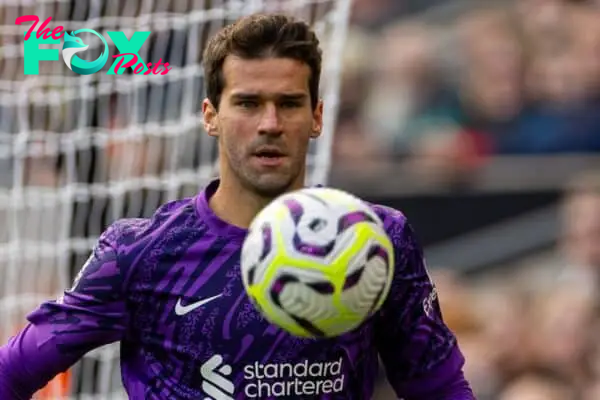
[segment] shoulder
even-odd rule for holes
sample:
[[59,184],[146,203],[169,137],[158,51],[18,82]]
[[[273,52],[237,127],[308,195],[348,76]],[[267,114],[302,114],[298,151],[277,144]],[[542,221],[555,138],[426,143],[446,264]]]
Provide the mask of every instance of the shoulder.
[[367,203],[380,219],[382,222],[386,232],[394,244],[396,245],[409,239],[413,236],[412,230],[405,214],[399,210],[379,204]]
[[382,221],[384,226],[385,231],[389,238],[394,249],[394,255],[396,265],[401,267],[396,269],[396,275],[411,279],[418,277],[429,280],[429,276],[426,270],[424,250],[417,234],[404,213],[396,209],[377,204],[369,204]]
[[198,221],[193,198],[187,198],[166,203],[157,209],[150,218],[125,218],[114,221],[103,233],[99,240],[106,243],[120,253],[133,253],[154,237],[166,234],[183,226],[187,226]]
[[406,221],[406,215],[399,210],[398,210],[391,207],[379,204],[367,202],[367,203],[371,208],[378,216],[384,223],[384,225],[399,224],[403,225]]
[[199,220],[195,210],[194,199],[183,199],[166,203],[156,210],[150,218],[126,218],[116,220],[102,233],[94,250],[92,258],[102,262],[112,261],[119,272],[125,287],[131,281],[140,260],[154,257],[158,254],[167,254],[177,247],[173,244],[181,241],[181,232],[189,232],[191,228],[196,228]]

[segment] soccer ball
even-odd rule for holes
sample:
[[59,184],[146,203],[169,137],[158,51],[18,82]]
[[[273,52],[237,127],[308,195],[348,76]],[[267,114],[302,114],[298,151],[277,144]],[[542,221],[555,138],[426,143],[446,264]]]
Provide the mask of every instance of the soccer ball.
[[273,201],[258,214],[252,222],[242,248],[241,259],[241,272],[245,290],[256,307],[267,320],[295,336],[310,338],[319,338],[339,336],[356,328],[380,309],[388,294],[393,274],[394,262],[393,246],[383,227],[382,221],[367,204],[354,196],[339,190],[328,188],[308,188],[283,195]]

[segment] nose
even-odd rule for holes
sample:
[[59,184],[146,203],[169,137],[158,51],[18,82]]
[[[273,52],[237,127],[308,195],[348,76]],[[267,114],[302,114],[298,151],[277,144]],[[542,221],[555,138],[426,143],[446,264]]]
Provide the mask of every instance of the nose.
[[264,135],[281,135],[282,131],[281,123],[277,108],[274,104],[269,103],[264,106],[261,114],[258,129],[259,134]]

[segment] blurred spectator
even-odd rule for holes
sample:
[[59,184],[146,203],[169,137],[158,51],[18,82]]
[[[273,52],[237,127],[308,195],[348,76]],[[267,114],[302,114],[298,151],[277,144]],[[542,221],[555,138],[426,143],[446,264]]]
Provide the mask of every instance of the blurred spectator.
[[376,142],[372,140],[375,133],[368,129],[360,118],[360,113],[366,93],[370,77],[368,68],[369,52],[374,39],[371,34],[358,28],[354,28],[349,31],[344,53],[344,71],[342,77],[343,84],[341,93],[335,144],[333,151],[334,163],[354,164],[368,167],[367,161],[380,153]]
[[571,184],[563,203],[562,217],[564,232],[562,239],[562,248],[565,254],[566,262],[569,268],[560,276],[566,284],[577,285],[579,290],[591,293],[597,293],[600,285],[600,174],[595,171],[577,178]]
[[506,389],[500,395],[498,400],[575,400],[577,395],[576,390],[572,384],[566,378],[553,371],[542,368],[540,369],[533,369],[524,373],[516,378],[508,384]]
[[573,286],[562,286],[554,290],[539,294],[531,306],[529,341],[532,347],[532,362],[552,368],[579,385],[584,385],[590,377],[588,359],[589,340],[588,331],[593,321],[593,303],[590,295]]
[[447,0],[405,0],[401,1],[393,0],[353,0],[352,20],[351,18],[352,25],[367,29],[373,31],[377,31],[389,24],[396,22],[400,18],[426,10],[435,5],[447,3]]
[[374,56],[379,62],[371,67],[375,70],[365,108],[366,116],[369,125],[373,130],[372,134],[387,148],[391,144],[392,150],[406,139],[407,124],[412,115],[417,114],[423,109],[429,106],[430,100],[436,91],[435,75],[433,70],[434,34],[427,26],[416,22],[406,24],[392,25],[383,32],[377,46]]

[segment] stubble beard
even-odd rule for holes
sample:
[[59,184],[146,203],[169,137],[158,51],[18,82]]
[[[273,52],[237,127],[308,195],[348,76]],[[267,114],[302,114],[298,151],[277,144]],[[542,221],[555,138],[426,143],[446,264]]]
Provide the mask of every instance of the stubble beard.
[[249,159],[240,157],[235,160],[229,159],[229,167],[240,183],[245,189],[264,199],[273,199],[291,190],[303,168],[293,161],[289,165],[280,167],[276,170],[269,172],[262,172],[255,169],[250,165]]
[[291,190],[298,176],[297,168],[292,167],[286,170],[262,173],[249,167],[242,167],[237,174],[245,187],[249,190],[261,197],[267,199],[273,199]]

